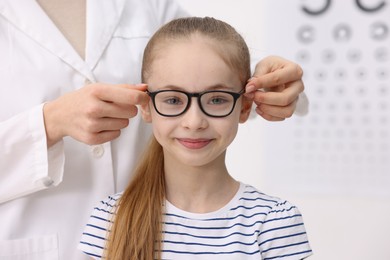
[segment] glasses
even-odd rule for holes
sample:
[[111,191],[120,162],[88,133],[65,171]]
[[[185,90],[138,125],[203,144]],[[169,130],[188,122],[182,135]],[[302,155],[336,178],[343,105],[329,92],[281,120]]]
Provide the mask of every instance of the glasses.
[[197,98],[198,104],[203,113],[210,117],[225,117],[231,114],[234,109],[237,99],[246,91],[243,88],[239,93],[227,91],[217,90],[206,91],[197,93],[190,93],[178,90],[163,90],[152,92],[146,91],[151,98],[155,109],[160,116],[171,117],[175,117],[184,114],[188,109],[190,107],[192,98]]

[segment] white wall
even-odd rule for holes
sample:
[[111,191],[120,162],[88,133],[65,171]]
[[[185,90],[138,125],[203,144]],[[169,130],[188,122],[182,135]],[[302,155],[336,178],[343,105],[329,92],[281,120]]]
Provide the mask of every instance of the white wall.
[[[285,198],[298,205],[303,214],[314,254],[310,259],[317,260],[331,259],[336,260],[390,260],[390,251],[388,247],[390,240],[390,70],[390,35],[383,33],[383,27],[372,28],[378,23],[390,27],[390,0],[359,1],[366,6],[372,8],[384,2],[386,6],[377,12],[365,13],[358,9],[354,0],[332,1],[328,11],[321,15],[313,17],[303,14],[300,8],[304,5],[313,9],[320,9],[327,1],[281,0],[179,0],[191,14],[199,16],[212,16],[230,23],[243,35],[254,54],[262,56],[276,54],[298,62],[304,68],[306,92],[311,100],[310,114],[303,118],[294,117],[280,123],[267,122],[258,117],[241,126],[239,133],[229,152],[228,163],[232,174],[238,179],[255,186],[267,193]],[[334,39],[334,32],[342,24],[353,30],[351,39]],[[307,40],[313,37],[313,42],[305,44],[297,40],[297,32],[305,26],[311,27]],[[373,41],[373,34],[384,38]],[[349,32],[338,30],[340,37]]]

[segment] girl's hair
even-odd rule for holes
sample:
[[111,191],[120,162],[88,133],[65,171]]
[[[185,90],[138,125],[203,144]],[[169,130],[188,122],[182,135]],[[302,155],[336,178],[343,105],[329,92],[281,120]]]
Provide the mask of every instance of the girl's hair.
[[243,85],[244,85],[250,76],[250,57],[247,45],[241,35],[230,25],[222,21],[209,17],[202,18],[196,17],[192,17],[188,18],[175,19],[159,29],[149,41],[144,52],[142,68],[142,81],[147,83],[147,79],[152,72],[151,69],[154,59],[160,50],[164,51],[164,44],[170,44],[176,40],[190,39],[195,36],[199,35],[206,40],[209,39],[215,49],[226,63],[228,65],[237,72]]
[[155,250],[158,257],[159,254],[162,236],[161,230],[163,204],[165,199],[164,164],[164,159],[161,145],[152,137],[147,150],[144,154],[140,162],[135,170],[135,175],[121,197],[117,202],[116,212],[114,214],[112,227],[108,235],[106,249],[104,255],[107,259],[114,260],[132,259],[143,260],[156,259]]
[[[148,260],[161,258],[161,242],[163,238],[163,231],[162,231],[165,196],[164,162],[163,149],[153,136],[149,145],[135,171],[135,175],[119,200],[113,216],[111,229],[108,233],[106,249],[104,256],[111,260],[136,259]],[[194,36],[199,36],[211,42],[223,60],[233,69],[237,71],[243,86],[250,76],[250,57],[246,43],[233,27],[224,22],[211,18],[190,17],[173,20],[162,27],[153,35],[146,47],[144,54],[142,70],[142,79],[146,84],[150,74],[153,61],[159,51],[164,51],[164,44],[169,44],[176,40],[189,39]]]

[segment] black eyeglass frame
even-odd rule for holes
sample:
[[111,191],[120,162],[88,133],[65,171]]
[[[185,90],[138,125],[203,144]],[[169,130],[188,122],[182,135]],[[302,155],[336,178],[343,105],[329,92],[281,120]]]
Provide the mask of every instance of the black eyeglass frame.
[[[236,103],[236,102],[241,96],[241,95],[245,93],[245,88],[244,88],[239,92],[234,92],[222,90],[211,90],[200,92],[189,93],[181,90],[162,90],[150,92],[151,91],[146,90],[146,93],[151,97],[154,108],[159,115],[166,117],[176,117],[182,115],[188,110],[191,105],[192,98],[195,97],[202,112],[206,115],[210,117],[216,118],[220,118],[229,116],[233,111],[235,107]],[[187,96],[188,100],[187,104],[184,110],[180,113],[173,115],[167,115],[160,112],[157,108],[155,101],[155,96],[162,92],[176,92],[181,93]],[[203,107],[201,103],[201,97],[206,94],[211,93],[215,93],[213,92],[230,94],[233,98],[233,105],[231,110],[227,114],[221,115],[212,115],[206,112]]]

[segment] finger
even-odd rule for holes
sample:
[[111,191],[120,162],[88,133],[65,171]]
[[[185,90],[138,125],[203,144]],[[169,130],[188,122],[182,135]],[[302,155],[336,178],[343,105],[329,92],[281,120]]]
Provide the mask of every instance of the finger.
[[276,56],[272,55],[267,57],[266,57],[256,64],[255,69],[254,75],[258,75],[261,76],[269,73],[282,68],[287,65],[291,64],[295,64],[294,63],[279,56]]
[[106,118],[102,118],[99,123],[100,127],[99,131],[96,132],[109,131],[114,131],[122,129],[128,126],[129,124],[129,119],[118,119]]
[[109,103],[105,106],[104,110],[100,116],[100,117],[117,118],[127,119],[135,117],[138,113],[138,107],[134,105]]
[[95,134],[96,134],[103,131],[114,131],[122,129],[128,126],[129,122],[129,119],[108,118],[101,118],[97,119],[93,119],[87,120],[86,121],[82,126],[82,131],[86,133]]
[[286,106],[292,103],[299,95],[304,89],[303,83],[301,81],[297,81],[292,83],[291,83],[280,92],[268,92],[258,91],[254,92],[254,102],[257,103],[262,103],[270,105],[282,106]]
[[113,131],[103,131],[99,133],[98,134],[96,137],[98,143],[94,143],[97,144],[101,144],[106,142],[111,141],[119,137],[121,133],[121,131],[119,130],[115,130]]
[[264,70],[260,69],[254,73],[254,76],[247,82],[246,87],[246,91],[251,92],[258,89],[265,88],[271,88],[291,82],[297,81],[301,81],[302,75],[303,73],[301,68],[298,64],[291,63],[284,66],[271,72],[270,72],[264,68]]
[[285,119],[286,118],[275,117],[271,115],[267,114],[264,113],[257,108],[255,110],[257,114],[258,114],[266,120],[269,121],[284,121]]
[[119,118],[126,119],[131,118],[136,116],[138,112],[138,108],[134,105],[128,104],[120,104],[104,101],[99,100],[98,102],[92,102],[86,105],[86,108],[84,109],[87,118],[95,119],[104,118]]
[[121,133],[121,131],[119,130],[114,130],[112,131],[104,131],[97,133],[90,133],[80,137],[74,137],[79,141],[80,141],[89,145],[95,145],[102,144],[106,142],[111,141],[119,137]]
[[134,85],[130,85],[122,84],[120,85],[101,85],[93,89],[94,93],[99,99],[109,102],[124,104],[140,105],[149,101],[149,96],[145,93],[147,86],[146,84]]
[[295,110],[298,98],[296,100],[287,106],[282,107],[263,104],[259,104],[256,108],[256,112],[261,115],[266,115],[277,118],[281,118],[285,119],[286,118],[290,118],[293,114]]
[[302,71],[299,65],[291,61],[278,56],[270,56],[265,58],[258,63],[256,65],[255,69],[254,76],[262,76],[273,72],[279,70],[290,67],[290,68],[297,67]]

